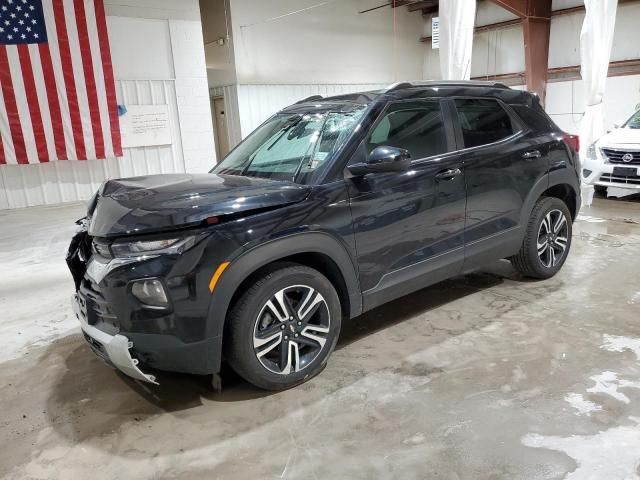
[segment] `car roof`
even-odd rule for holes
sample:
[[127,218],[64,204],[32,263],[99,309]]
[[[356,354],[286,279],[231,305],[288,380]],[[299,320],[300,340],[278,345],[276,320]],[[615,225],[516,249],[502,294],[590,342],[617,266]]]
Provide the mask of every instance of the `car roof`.
[[311,96],[283,109],[280,113],[301,113],[331,111],[350,111],[367,106],[375,102],[404,99],[413,99],[456,96],[473,96],[498,98],[510,104],[521,104],[530,105],[533,101],[537,101],[537,96],[528,92],[510,88],[506,85],[498,82],[486,81],[455,81],[435,80],[431,81],[397,82],[379,90],[359,92],[325,97],[318,95]]

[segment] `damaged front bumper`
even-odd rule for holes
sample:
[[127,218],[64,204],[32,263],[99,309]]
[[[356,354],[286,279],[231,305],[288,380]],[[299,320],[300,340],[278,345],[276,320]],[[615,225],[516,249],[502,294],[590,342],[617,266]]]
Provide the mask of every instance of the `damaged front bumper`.
[[110,335],[88,324],[86,309],[86,301],[80,293],[72,294],[71,301],[74,313],[80,323],[84,336],[94,353],[118,370],[132,378],[154,384],[158,384],[154,375],[146,374],[138,368],[139,361],[131,356],[131,351],[133,344],[128,338],[120,334]]

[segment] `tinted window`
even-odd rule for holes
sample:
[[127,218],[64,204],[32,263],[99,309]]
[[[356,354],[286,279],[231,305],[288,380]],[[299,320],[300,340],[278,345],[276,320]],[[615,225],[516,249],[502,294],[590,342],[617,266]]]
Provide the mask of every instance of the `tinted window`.
[[500,105],[497,101],[482,99],[458,99],[455,102],[466,148],[478,146],[495,142],[510,136],[514,133],[514,127],[508,114]]
[[632,129],[640,129],[640,111],[637,111],[624,125],[624,127]]
[[380,121],[376,124],[367,140],[367,153],[379,146],[390,146],[407,149],[411,155],[412,159],[419,159],[447,152],[447,144],[445,127],[439,102],[403,102],[391,104]]
[[524,105],[511,105],[511,106],[526,125],[536,132],[554,132],[559,130],[552,120],[542,111],[538,111]]

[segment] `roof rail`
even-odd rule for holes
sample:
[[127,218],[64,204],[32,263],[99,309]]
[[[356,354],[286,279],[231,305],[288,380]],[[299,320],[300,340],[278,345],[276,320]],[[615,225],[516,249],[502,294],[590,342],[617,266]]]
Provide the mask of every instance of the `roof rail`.
[[450,80],[430,80],[428,81],[413,81],[397,82],[388,86],[384,90],[385,93],[415,87],[426,87],[449,86],[479,86],[506,89],[511,88],[501,82],[483,81],[472,81]]
[[324,97],[321,95],[312,95],[296,102],[295,103],[295,104],[299,104],[304,103],[311,101],[318,100],[322,99]]

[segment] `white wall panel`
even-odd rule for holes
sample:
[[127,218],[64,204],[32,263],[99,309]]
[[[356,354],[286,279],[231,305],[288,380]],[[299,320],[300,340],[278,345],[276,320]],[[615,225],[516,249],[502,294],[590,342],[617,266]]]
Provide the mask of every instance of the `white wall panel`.
[[238,100],[240,116],[240,122],[242,139],[268,118],[279,110],[300,100],[313,95],[329,96],[385,88],[387,84],[279,84],[275,85],[238,85]]
[[4,165],[0,167],[0,209],[15,208],[45,204],[51,204],[88,199],[105,179],[161,173],[185,172],[174,81],[170,80],[121,80],[116,82],[118,103],[126,105],[151,104],[156,105],[169,104],[173,144],[172,145],[124,149],[122,157],[103,160],[77,161],[58,161],[42,164],[20,165]]
[[229,0],[237,83],[244,84],[324,83],[351,84],[374,82],[390,82],[419,78],[422,68],[423,45],[419,41],[423,28],[423,17],[417,12],[410,12],[405,8],[382,8],[366,11],[373,6],[380,6],[386,2],[347,0],[320,1],[316,0]]
[[[584,112],[583,84],[581,80],[549,83],[547,87],[546,109],[549,114],[562,129],[571,133],[578,133],[580,121]],[[635,111],[640,109],[640,74],[627,76],[609,77],[607,81],[605,100],[605,111],[607,128],[612,129],[614,124],[625,120]]]

